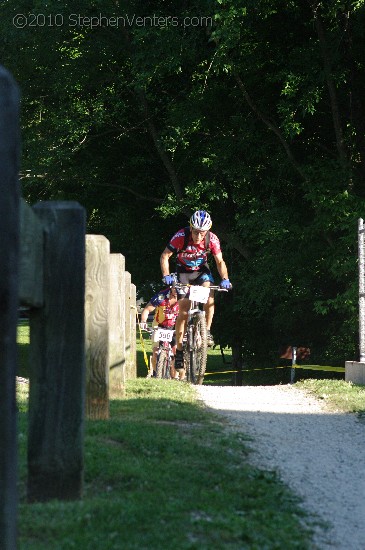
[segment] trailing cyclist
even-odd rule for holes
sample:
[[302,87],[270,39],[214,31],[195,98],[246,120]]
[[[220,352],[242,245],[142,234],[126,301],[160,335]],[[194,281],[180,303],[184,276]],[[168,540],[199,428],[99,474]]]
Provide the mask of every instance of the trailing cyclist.
[[[179,283],[195,285],[208,286],[215,281],[208,265],[208,253],[212,254],[215,260],[218,272],[221,278],[220,287],[229,290],[232,286],[229,280],[227,268],[222,253],[218,237],[210,231],[213,222],[208,212],[199,210],[193,213],[189,221],[189,226],[181,229],[174,235],[161,255],[160,262],[164,284],[170,285],[174,283],[174,277],[170,272],[169,260],[172,255],[176,253],[176,268]],[[179,293],[179,314],[176,320],[176,333],[177,347],[174,367],[178,370],[183,369],[183,359],[182,346],[190,304],[187,294]],[[210,330],[214,314],[214,297],[212,291],[204,307],[207,327],[207,338],[209,346],[213,346],[214,342]]]
[[[178,299],[176,289],[172,288],[167,288],[160,291],[153,296],[144,308],[141,314],[141,320],[140,324],[141,330],[146,330],[148,315],[154,311],[155,311],[154,319],[158,326],[162,328],[173,328],[175,324],[178,315],[179,309]],[[156,372],[156,360],[158,349],[158,344],[153,348],[152,359],[152,363],[153,371]],[[176,353],[176,339],[174,336],[171,343],[171,347],[174,354]],[[171,365],[171,377],[175,378],[174,360]]]

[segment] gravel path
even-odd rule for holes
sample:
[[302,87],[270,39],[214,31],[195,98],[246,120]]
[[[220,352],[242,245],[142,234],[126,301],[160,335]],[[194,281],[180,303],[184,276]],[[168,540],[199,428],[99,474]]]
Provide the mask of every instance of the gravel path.
[[226,416],[229,425],[254,438],[249,444],[253,451],[250,456],[250,462],[263,469],[277,471],[283,482],[302,498],[305,509],[329,524],[329,529],[317,526],[313,542],[320,550],[365,550],[365,425],[354,415],[326,410],[325,404],[293,386],[204,386],[197,386],[198,395],[208,407]]

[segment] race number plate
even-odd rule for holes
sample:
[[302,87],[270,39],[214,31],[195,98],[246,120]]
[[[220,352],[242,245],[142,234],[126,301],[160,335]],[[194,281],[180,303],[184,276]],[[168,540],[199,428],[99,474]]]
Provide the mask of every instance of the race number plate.
[[209,294],[210,292],[209,287],[197,286],[191,286],[190,289],[190,293],[189,298],[190,300],[202,303],[206,303],[208,300]]
[[164,329],[162,328],[158,328],[156,331],[157,335],[156,336],[158,341],[162,340],[163,341],[171,342],[173,337],[173,330]]

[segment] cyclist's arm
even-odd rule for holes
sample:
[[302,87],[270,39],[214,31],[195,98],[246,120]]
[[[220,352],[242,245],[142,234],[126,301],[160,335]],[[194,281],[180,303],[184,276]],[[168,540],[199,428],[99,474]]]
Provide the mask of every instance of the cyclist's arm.
[[153,312],[155,310],[155,306],[154,306],[149,302],[145,307],[142,312],[141,317],[141,323],[146,323],[148,318],[149,313]]
[[163,277],[170,274],[169,260],[173,253],[173,252],[168,249],[168,248],[164,248],[166,249],[162,252],[160,259],[160,263],[162,275]]
[[220,275],[221,279],[229,279],[228,274],[228,272],[225,261],[223,259],[222,252],[217,253],[219,254],[214,255],[214,257],[219,275]]

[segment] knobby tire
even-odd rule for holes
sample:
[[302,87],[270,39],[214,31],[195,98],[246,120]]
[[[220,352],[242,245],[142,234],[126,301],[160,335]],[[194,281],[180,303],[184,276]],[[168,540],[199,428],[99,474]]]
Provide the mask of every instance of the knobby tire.
[[204,314],[194,316],[193,321],[192,344],[189,354],[188,352],[189,365],[187,365],[187,377],[188,381],[194,384],[201,385],[203,382],[207,361],[207,334],[206,319]]
[[162,378],[166,378],[167,376],[167,369],[169,357],[168,356],[168,351],[165,349],[161,349],[158,356],[157,360],[156,369],[156,377],[161,379]]

